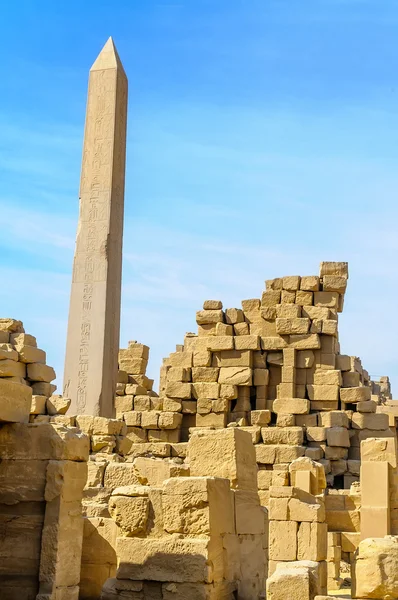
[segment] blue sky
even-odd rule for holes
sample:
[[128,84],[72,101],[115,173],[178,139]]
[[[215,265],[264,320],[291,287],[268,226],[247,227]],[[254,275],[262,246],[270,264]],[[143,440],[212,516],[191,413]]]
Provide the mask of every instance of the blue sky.
[[157,378],[161,359],[183,340],[184,332],[195,330],[195,312],[206,298],[222,299],[225,307],[240,305],[240,299],[260,296],[266,278],[294,274],[317,274],[320,260],[349,260],[350,277],[344,313],[340,318],[341,352],[360,356],[373,377],[389,373],[396,388],[398,382],[396,298],[398,293],[397,239],[398,143],[398,46],[396,42],[398,7],[394,0],[159,0],[58,2],[26,0],[2,5],[0,124],[0,237],[1,315],[20,318],[46,351],[61,384],[74,242],[78,209],[78,192],[88,70],[108,37],[112,34],[129,79],[129,114],[121,344],[133,338],[151,346],[150,375]]

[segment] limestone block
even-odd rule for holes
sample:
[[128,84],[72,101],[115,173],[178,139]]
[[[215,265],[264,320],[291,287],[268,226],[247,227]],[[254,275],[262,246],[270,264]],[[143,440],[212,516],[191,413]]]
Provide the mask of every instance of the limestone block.
[[240,323],[244,321],[244,317],[243,312],[241,309],[234,308],[230,308],[225,310],[225,319],[226,323],[231,324],[235,324]]
[[117,575],[117,579],[126,579],[182,583],[209,582],[222,578],[223,570],[223,552],[222,543],[220,537],[220,545],[206,538],[181,538],[177,535],[159,539],[149,538],[117,538],[116,548],[119,564]]
[[346,413],[342,411],[332,411],[330,412],[323,412],[318,415],[319,420],[319,424],[324,427],[344,427],[349,428],[349,421],[348,417]]
[[290,347],[294,348],[298,350],[311,350],[320,348],[320,339],[318,334],[313,334],[309,334],[299,335],[290,335],[289,338]]
[[167,372],[167,381],[184,382],[191,382],[191,369],[186,367],[170,367]]
[[398,563],[398,539],[393,536],[386,536],[383,538],[369,538],[361,541],[356,552],[355,559],[355,565],[353,581],[353,596],[357,598],[398,598],[398,592],[397,565]]
[[295,303],[296,292],[294,291],[286,290],[282,290],[281,297],[281,303],[291,304]]
[[104,484],[105,488],[114,489],[120,487],[133,485],[141,483],[137,472],[133,463],[109,463],[106,467],[104,478]]
[[[343,387],[359,387],[360,385],[360,380],[361,378],[360,373],[351,371],[346,371],[342,373]],[[344,357],[347,358],[351,358],[349,357]]]
[[359,511],[355,510],[328,510],[326,513],[326,521],[328,525],[328,531],[345,532],[360,532],[360,516]]
[[158,425],[160,429],[175,429],[181,426],[182,420],[182,415],[178,413],[172,412],[161,412],[159,415]]
[[339,385],[320,385],[308,384],[307,387],[308,397],[313,401],[329,401],[334,402],[338,401],[339,397]]
[[388,419],[388,415],[383,413],[366,413],[354,412],[351,420],[353,429],[363,429],[384,430],[388,429],[389,425]]
[[310,318],[312,320],[321,321],[330,319],[331,313],[330,309],[326,307],[314,306],[303,306],[302,312],[303,316]]
[[44,494],[48,461],[42,460],[2,460],[0,463],[0,503],[11,505],[20,502],[38,502],[44,500]]
[[56,395],[51,397],[47,399],[46,405],[47,413],[50,415],[65,414],[70,406],[71,402],[70,398],[65,398],[62,396]]
[[282,282],[282,289],[286,290],[293,291],[300,289],[300,279],[302,279],[298,276],[286,276],[288,277],[283,277]]
[[87,464],[87,479],[85,489],[92,487],[95,488],[103,487],[104,475],[106,467],[106,463],[97,462],[91,459]]
[[[347,371],[349,372],[351,368],[351,357],[346,355],[342,355],[338,354],[336,357],[336,368],[342,371],[343,372]],[[344,374],[343,376],[343,382],[344,380]]]
[[[0,321],[0,331],[4,332],[13,333],[24,333],[24,330],[22,322],[11,318],[1,318]],[[7,342],[9,338],[9,336],[8,335],[7,338]]]
[[92,433],[96,435],[118,435],[121,431],[123,422],[117,419],[110,419],[103,417],[94,417]]
[[14,350],[12,345],[7,343],[0,343],[0,360],[4,360],[9,359],[9,360],[18,361],[18,351]]
[[247,322],[243,322],[241,323],[236,323],[234,326],[234,330],[235,336],[248,336],[249,334],[249,326]]
[[276,331],[279,335],[302,334],[307,334],[309,329],[310,323],[309,318],[290,318],[292,319],[284,318],[276,318]]
[[[53,368],[47,365],[40,363],[31,363],[27,365],[27,376],[29,380],[36,382],[45,382],[49,383],[57,377]],[[5,361],[0,361],[0,370],[1,368],[1,364]]]
[[214,352],[221,351],[234,350],[234,335],[219,335],[217,336],[210,336],[206,338],[203,338],[206,344],[205,348]]
[[287,347],[288,343],[286,337],[279,336],[273,335],[275,336],[261,336],[260,339],[261,345],[261,349],[265,351],[273,351],[280,350]]
[[217,323],[215,327],[215,335],[218,336],[233,336],[234,334],[234,330],[232,325],[230,325],[223,323]]
[[309,495],[313,503],[309,502],[305,502],[296,498],[289,499],[288,509],[289,511],[289,517],[291,521],[304,522],[316,522],[321,523],[325,521],[325,509],[324,504],[321,500],[319,503],[315,501],[315,498]]
[[298,549],[297,556],[298,560],[304,560],[319,561],[326,560],[327,556],[327,524],[314,522],[313,523],[303,522],[299,525],[298,532]]
[[171,367],[175,367],[173,366],[180,367],[192,367],[193,353],[189,351],[179,352],[171,353],[168,359]]
[[56,386],[50,383],[44,382],[35,382],[31,384],[33,394],[36,395],[40,395],[48,397],[52,395],[56,390]]
[[37,415],[42,415],[46,414],[46,404],[47,398],[46,396],[38,395],[32,395],[32,399],[30,411],[30,414]]
[[255,425],[262,426],[262,427],[266,426],[270,423],[271,419],[271,412],[268,410],[253,410],[255,411],[251,411],[250,415],[251,421],[251,425]]
[[340,388],[340,398],[342,402],[347,403],[358,403],[356,402],[371,400],[371,387],[353,387],[351,388]]
[[219,309],[205,309],[207,310],[197,311],[196,316],[196,322],[201,325],[208,324],[215,324],[213,323],[223,322],[224,318],[223,310]]
[[[19,383],[6,381],[7,379],[0,378],[0,422],[4,422],[27,423],[29,420],[29,414],[31,409],[32,399],[32,391],[30,387]],[[0,361],[0,363],[7,361]]]
[[[348,454],[348,450],[346,448],[342,447],[330,447],[328,446],[324,448],[325,456],[325,458],[332,461],[339,461],[347,458]],[[343,471],[343,473],[346,469],[346,467]],[[342,464],[344,463],[339,463]]]
[[260,337],[256,335],[237,335],[234,342],[236,351],[246,351],[253,350],[255,351],[260,349]]
[[302,427],[288,427],[284,428],[272,427],[264,427],[261,429],[261,433],[264,444],[278,444],[301,445],[303,441],[304,436]]
[[269,521],[269,559],[277,561],[293,561],[297,559],[297,540],[298,524],[294,521]]
[[279,427],[292,427],[296,425],[295,421],[296,415],[293,415],[281,413],[277,415],[276,426]]
[[27,345],[18,345],[17,348],[19,357],[19,361],[23,363],[41,363],[45,364],[46,360],[46,354],[44,351],[37,348],[33,346]]
[[145,374],[148,362],[147,359],[126,355],[121,357],[119,352],[119,369],[125,371],[130,375]]
[[216,477],[222,477],[230,480],[232,488],[236,489],[257,490],[257,469],[255,449],[252,443],[250,434],[235,427],[217,431],[196,432],[191,436],[188,446],[188,454],[191,473],[193,477],[211,476]]
[[397,443],[395,437],[389,438],[375,438],[377,439],[369,438],[361,442],[361,457],[362,461],[371,462],[385,461],[389,463],[391,467],[395,469],[397,465]]
[[313,461],[307,456],[303,456],[292,462],[289,466],[289,470],[291,482],[291,485],[304,489],[301,483],[303,480],[298,479],[298,475],[302,472],[310,472],[310,490],[305,490],[315,495],[321,494],[326,487],[326,483],[324,467],[321,463]]
[[123,488],[116,489],[110,499],[109,504],[109,512],[119,528],[119,535],[126,537],[136,536],[145,532],[149,516],[150,503],[148,496],[148,490],[143,486],[129,486],[128,491],[128,495],[123,495]]
[[310,408],[310,404],[308,400],[297,398],[279,398],[273,401],[273,412],[277,413],[290,414],[300,415],[309,413]]
[[312,414],[296,415],[295,418],[296,423],[298,426],[302,426],[307,428],[313,428],[318,426],[318,414],[316,413],[310,413]]
[[105,435],[93,435],[91,438],[91,448],[92,452],[97,452],[101,451],[102,453],[106,453],[111,454],[116,445],[116,441],[115,436]]
[[166,387],[166,395],[171,398],[188,399],[191,397],[192,388],[191,383],[185,383],[170,381],[168,381]]
[[162,501],[164,513],[164,528],[169,533],[178,533],[193,537],[203,535],[235,533],[234,508],[234,501],[228,480],[219,478],[201,477],[177,477],[165,481]]
[[252,370],[248,367],[221,367],[219,375],[219,383],[223,384],[242,385],[246,385],[250,386],[252,383]]
[[261,464],[286,463],[290,462],[305,455],[305,447],[297,445],[285,445],[281,444],[273,445],[264,445],[255,445],[256,456],[257,462]]
[[60,460],[66,460],[87,461],[89,452],[89,439],[76,428],[67,428],[63,426],[43,423],[38,425],[16,423],[3,425],[0,429],[0,457],[4,459],[18,459],[43,460],[53,459]]
[[326,291],[337,292],[341,294],[345,293],[347,285],[347,278],[343,276],[333,275],[323,275],[323,290]]
[[276,318],[297,318],[301,317],[302,311],[300,306],[296,304],[279,304],[274,307],[276,311]]
[[141,425],[141,414],[143,414],[139,411],[128,411],[123,413],[123,418],[125,422],[128,427],[140,427]]
[[11,359],[4,359],[0,361],[0,377],[15,377],[26,378],[26,365],[20,362],[16,362],[15,360]]
[[297,305],[304,306],[311,306],[313,303],[313,293],[310,291],[303,291],[301,290],[296,292],[296,296],[295,301]]
[[66,460],[49,460],[46,473],[46,484],[44,496],[46,501],[50,502],[59,496],[63,501],[68,502],[80,501],[82,497],[82,492],[87,480],[88,471],[86,462],[78,462]]
[[317,442],[325,441],[326,439],[326,428],[324,427],[307,427],[306,430],[306,435],[307,439],[309,442],[314,441],[319,441]]
[[[281,294],[280,290],[268,290],[263,292],[261,300],[261,307],[271,307],[275,306],[280,303]],[[245,313],[251,311],[246,308],[242,301],[242,306]]]
[[341,532],[341,546],[343,552],[351,553],[355,552],[360,542],[360,532]]
[[348,279],[348,262],[321,262],[320,267],[320,277],[322,278],[329,275],[336,276],[340,276],[344,277]]
[[[214,355],[213,360],[215,362],[215,366],[226,367],[251,367],[253,362],[253,353],[249,350],[236,350],[232,350],[222,351]],[[255,336],[247,336],[250,337],[257,337]],[[218,378],[216,376],[215,380]]]
[[314,293],[314,305],[319,307],[332,308],[337,309],[339,305],[339,293],[330,291],[319,291]]
[[205,300],[203,304],[203,309],[206,310],[219,310],[223,308],[223,305],[221,301],[219,300]]
[[9,336],[9,340],[10,344],[11,344],[16,347],[16,346],[20,347],[21,346],[28,345],[33,347],[37,347],[37,345],[36,338],[32,335],[24,333],[11,333]]
[[192,372],[192,382],[216,382],[218,379],[219,368],[213,367],[193,367]]
[[[273,278],[275,279],[267,280],[265,282],[266,286],[266,290],[282,290],[283,284],[283,278]],[[249,301],[243,301],[246,302],[251,302]]]
[[[77,600],[78,596],[78,586],[80,579],[80,570],[83,539],[83,520],[81,512],[81,499],[73,501],[67,501],[57,494],[52,500],[47,502],[43,529],[42,534],[39,578],[41,590],[53,591],[54,595],[62,599],[62,588],[75,588],[69,598]],[[68,489],[69,483],[65,477],[63,487]],[[64,599],[68,600],[68,596],[63,595]]]
[[377,404],[375,401],[371,400],[367,401],[358,402],[356,407],[358,412],[363,413],[374,413],[376,412]]
[[83,432],[87,434],[91,434],[93,432],[94,418],[93,416],[89,415],[78,415],[76,418],[76,426]]
[[219,397],[220,389],[220,384],[213,382],[196,382],[192,384],[192,391],[193,397],[198,399],[200,398],[215,399]]
[[350,444],[349,434],[347,429],[343,427],[326,427],[327,443],[330,446],[337,446],[349,448]]
[[342,386],[342,376],[340,370],[329,370],[317,369],[314,374],[313,381],[314,385],[327,385]]
[[259,469],[257,474],[257,478],[258,486],[259,490],[268,490],[271,484],[272,477],[273,471],[265,469]]
[[319,277],[317,276],[303,276],[305,277],[301,277],[300,288],[301,290],[310,291],[318,291],[319,289]]

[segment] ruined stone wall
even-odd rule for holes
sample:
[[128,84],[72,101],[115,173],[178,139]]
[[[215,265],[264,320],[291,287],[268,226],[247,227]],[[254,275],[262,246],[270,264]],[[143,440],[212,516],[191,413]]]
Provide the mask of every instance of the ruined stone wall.
[[81,506],[83,488],[87,479],[88,437],[75,428],[62,425],[63,416],[57,416],[59,409],[66,410],[69,402],[51,395],[56,388],[50,382],[56,377],[53,369],[45,364],[45,351],[38,349],[34,336],[25,333],[21,322],[13,319],[0,319],[0,575],[2,600],[78,600],[79,588],[81,551],[83,535],[83,520]]
[[198,334],[187,334],[183,344],[164,361],[161,371],[159,397],[152,391],[145,374],[148,355],[147,347],[133,343],[119,354],[119,382],[115,402],[117,413],[127,425],[126,439],[134,452],[135,444],[163,442],[186,442],[194,428],[220,428],[237,426],[250,432],[255,445],[259,472],[259,489],[263,504],[267,504],[274,471],[276,477],[294,459],[305,456],[318,460],[324,465],[329,487],[348,489],[359,478],[360,442],[368,437],[395,435],[395,419],[387,415],[390,392],[388,377],[373,383],[359,358],[341,354],[338,338],[338,313],[342,311],[348,276],[347,263],[321,263],[320,276],[286,277],[267,281],[261,299],[242,300],[242,309],[223,309],[220,301],[206,301],[197,315]]

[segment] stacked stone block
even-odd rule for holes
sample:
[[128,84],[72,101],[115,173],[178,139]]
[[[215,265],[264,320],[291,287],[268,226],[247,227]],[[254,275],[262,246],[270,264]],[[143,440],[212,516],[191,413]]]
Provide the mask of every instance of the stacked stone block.
[[115,400],[116,417],[124,420],[127,428],[126,437],[128,441],[125,446],[129,443],[179,442],[182,417],[176,410],[170,409],[158,395],[152,389],[153,381],[146,376],[146,371],[149,354],[149,347],[134,341],[129,343],[128,348],[119,351],[119,369]]
[[51,383],[56,377],[54,369],[46,364],[46,353],[37,347],[36,337],[26,334],[22,322],[14,319],[0,319],[0,422],[21,422],[34,421],[38,416],[47,415],[53,416],[67,410],[69,403],[59,398],[50,399],[57,387]]
[[14,423],[0,425],[0,557],[1,597],[5,600],[56,600],[79,600],[80,563],[83,533],[83,522],[81,504],[82,492],[87,476],[88,438],[76,429],[53,424],[39,424]]
[[136,596],[146,600],[157,598],[165,600],[195,598],[207,598],[211,600],[231,600],[236,596],[250,600],[259,600],[265,588],[266,558],[265,511],[261,508],[257,492],[255,452],[249,433],[237,430],[211,431],[207,436],[199,432],[192,436],[188,451],[191,476],[162,479],[164,475],[160,462],[153,464],[156,459],[143,459],[152,462],[152,479],[138,481],[113,489],[109,501],[109,513],[117,527],[115,547],[117,562],[116,575],[103,584],[101,600]]
[[319,571],[321,582],[319,593],[326,589],[327,579],[327,529],[325,508],[323,494],[326,484],[323,468],[320,464],[307,458],[303,458],[292,462],[290,466],[286,485],[273,485],[270,489],[269,512],[269,576],[273,575],[278,563],[295,561],[308,560],[319,563]]
[[236,426],[250,429],[255,444],[259,469],[259,485],[262,501],[266,504],[273,471],[282,472],[292,460],[304,456],[323,461],[329,487],[347,488],[359,478],[360,444],[363,439],[377,435],[390,436],[396,433],[390,429],[389,417],[375,412],[389,390],[372,382],[359,358],[341,354],[338,339],[338,313],[342,311],[348,276],[347,263],[321,263],[320,276],[298,277],[285,277],[268,281],[262,299],[243,300],[241,309],[223,309],[221,301],[208,300],[197,314],[198,334],[186,334],[184,343],[165,360],[161,369],[160,396],[163,409],[179,415],[181,426],[181,440],[187,441],[194,428],[222,428]]

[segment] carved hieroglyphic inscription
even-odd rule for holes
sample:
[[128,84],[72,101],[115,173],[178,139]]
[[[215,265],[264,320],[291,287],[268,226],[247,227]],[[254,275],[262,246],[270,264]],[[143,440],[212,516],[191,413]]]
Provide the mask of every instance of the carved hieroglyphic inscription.
[[127,81],[112,41],[109,39],[90,72],[80,191],[80,213],[74,261],[64,381],[64,393],[71,397],[73,410],[80,414],[99,414],[112,417],[113,386],[115,381],[119,340],[123,217],[127,107]]

